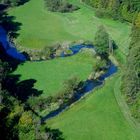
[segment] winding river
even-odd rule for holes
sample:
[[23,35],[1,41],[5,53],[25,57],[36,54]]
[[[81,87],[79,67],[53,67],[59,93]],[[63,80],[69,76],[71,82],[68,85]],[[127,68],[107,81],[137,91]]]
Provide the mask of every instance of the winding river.
[[[41,121],[42,123],[53,117],[57,116],[58,115],[62,112],[70,107],[70,105],[77,101],[82,97],[87,94],[94,90],[96,88],[104,84],[105,79],[109,77],[115,73],[117,72],[117,67],[112,63],[111,62],[105,74],[101,75],[98,80],[87,80],[86,79],[85,84],[82,90],[82,94],[81,92],[79,93],[77,92],[74,96],[74,100],[68,104],[51,112],[45,116],[41,118]],[[85,47],[86,49],[86,46]]]
[[[45,116],[41,118],[41,122],[47,121],[49,119],[58,115],[62,112],[70,107],[70,105],[77,101],[86,94],[87,94],[91,91],[95,89],[95,88],[100,86],[103,85],[104,82],[106,78],[110,77],[112,75],[117,72],[117,68],[111,61],[110,63],[106,72],[106,73],[101,75],[96,81],[94,80],[87,80],[86,79],[85,84],[83,88],[81,93],[77,92],[74,97],[74,100],[68,104],[62,107],[51,112]],[[26,61],[26,58],[22,53],[18,52],[14,45],[11,43],[10,42],[8,38],[5,30],[0,26],[0,41],[2,44],[7,54],[12,57],[18,60],[22,61]],[[77,45],[72,47],[69,49],[73,52],[72,55],[73,55],[77,54],[81,49],[86,48],[90,48],[94,49],[94,46],[92,45]],[[65,57],[66,56],[63,52],[61,56],[61,57]]]

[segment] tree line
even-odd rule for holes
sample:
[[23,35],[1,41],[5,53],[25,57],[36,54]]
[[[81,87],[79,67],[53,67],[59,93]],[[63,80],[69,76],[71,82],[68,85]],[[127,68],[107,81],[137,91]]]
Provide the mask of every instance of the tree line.
[[99,17],[111,17],[111,18],[123,21],[133,22],[135,19],[137,15],[140,11],[140,1],[138,0],[81,0],[84,2],[95,8],[96,8],[96,15]]
[[127,60],[127,62],[125,67],[125,71],[122,81],[123,79],[122,86],[122,91],[126,98],[126,100],[128,104],[129,105],[132,112],[132,115],[140,121],[140,24],[139,15],[134,25],[133,26],[131,36],[131,41],[129,49],[129,54]]

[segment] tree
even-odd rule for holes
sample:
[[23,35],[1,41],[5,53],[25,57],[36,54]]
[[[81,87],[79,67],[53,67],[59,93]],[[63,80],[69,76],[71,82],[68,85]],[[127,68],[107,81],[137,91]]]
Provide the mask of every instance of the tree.
[[35,127],[33,121],[33,115],[31,111],[24,111],[21,116],[19,120],[18,126],[19,134],[19,138],[22,139],[26,139],[28,136],[28,139],[35,139],[35,132],[34,134]]
[[78,77],[75,76],[70,78],[64,82],[65,94],[73,94],[75,90],[77,90],[79,86],[80,81]]
[[106,56],[108,54],[109,46],[109,34],[108,34],[103,26],[99,26],[99,27],[95,35],[95,40],[94,38],[96,50],[98,54],[102,56]]

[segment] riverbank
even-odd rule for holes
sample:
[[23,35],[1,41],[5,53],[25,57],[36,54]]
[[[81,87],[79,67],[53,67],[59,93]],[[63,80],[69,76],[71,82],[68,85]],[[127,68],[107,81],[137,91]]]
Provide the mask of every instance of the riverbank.
[[85,140],[85,139],[90,140],[93,138],[99,140],[123,140],[125,139],[130,140],[135,139],[133,140],[138,140],[138,135],[133,128],[129,125],[127,121],[124,117],[114,97],[114,87],[109,85],[115,85],[116,82],[119,77],[119,73],[118,73],[112,77],[107,79],[103,88],[96,90],[87,96],[82,100],[79,102],[75,103],[75,105],[70,107],[71,108],[60,115],[48,121],[47,120],[47,125],[55,129],[59,128],[63,133],[65,138],[69,140],[71,139],[76,140],[76,139]]

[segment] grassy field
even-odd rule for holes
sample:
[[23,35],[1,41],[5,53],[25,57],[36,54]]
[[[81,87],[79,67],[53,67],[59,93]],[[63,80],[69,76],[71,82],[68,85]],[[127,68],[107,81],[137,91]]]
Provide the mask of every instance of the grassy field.
[[35,84],[35,88],[43,91],[46,94],[43,94],[44,96],[49,95],[53,95],[63,88],[63,82],[73,76],[77,76],[78,77],[82,80],[86,80],[92,71],[93,65],[94,64],[96,60],[93,55],[91,51],[83,51],[75,55],[70,57],[53,59],[53,60],[38,62],[27,62],[22,65],[20,65],[16,71],[15,70],[14,74],[21,74],[21,76],[20,80],[33,79],[37,80],[37,82]]
[[45,9],[44,4],[44,0],[30,0],[30,1],[25,4],[25,5],[9,10],[9,14],[15,16],[17,21],[21,23],[22,23],[21,29],[19,32],[19,36],[16,40],[16,42],[20,45],[24,47],[31,48],[38,48],[43,47],[47,45],[54,44],[57,42],[71,41],[84,40],[88,40],[93,41],[94,37],[96,31],[98,26],[102,24],[104,25],[111,36],[116,42],[120,48],[123,53],[127,52],[129,42],[130,26],[124,23],[122,23],[108,19],[100,19],[96,17],[95,16],[93,9],[89,7],[84,4],[79,2],[79,0],[70,0],[72,3],[77,4],[80,8],[81,9],[72,13],[64,13],[66,14],[60,13],[50,12]]
[[119,76],[115,74],[115,76],[107,80],[105,85],[103,88],[91,93],[85,98],[78,102],[68,110],[64,112],[58,116],[48,121],[47,124],[53,128],[58,129],[63,133],[65,139],[70,140],[123,140],[139,140],[140,137],[138,137],[139,133],[130,125],[123,115],[114,96],[114,87],[109,85],[114,85]]
[[[21,30],[19,30],[19,37],[15,40],[18,44],[24,47],[37,49],[45,46],[54,44],[58,42],[72,41],[83,40],[88,40],[93,41],[95,33],[97,30],[98,26],[103,24],[109,33],[111,37],[115,40],[119,48],[117,53],[121,61],[125,61],[125,55],[122,54],[128,54],[128,47],[130,40],[129,36],[131,30],[131,26],[125,23],[121,23],[118,21],[114,21],[110,19],[100,19],[95,16],[94,10],[90,7],[84,4],[79,2],[79,0],[68,0],[71,2],[80,6],[80,10],[76,11],[72,13],[53,13],[46,10],[44,6],[44,0],[31,0],[24,5],[16,8],[14,8],[9,10],[9,14],[15,16],[17,21],[22,23]],[[132,121],[130,119],[129,114],[125,107],[123,97],[121,100],[120,85],[120,81],[117,83],[120,78],[120,70],[117,75],[114,76],[107,80],[104,87],[93,92],[80,101],[74,104],[69,110],[65,111],[58,116],[48,121],[47,124],[52,128],[58,128],[63,134],[65,139],[70,140],[140,140],[139,129],[135,128]],[[21,64],[13,74],[21,74],[21,80],[29,79],[33,79],[37,80],[34,88],[45,91],[44,92],[43,96],[50,95],[55,95],[55,93],[63,87],[63,82],[67,79],[72,76],[78,76],[82,80],[86,80],[92,70],[92,64],[95,63],[96,59],[93,59],[92,55],[88,53],[80,53],[71,57],[54,59],[54,60],[39,62],[27,62],[22,65]]]

